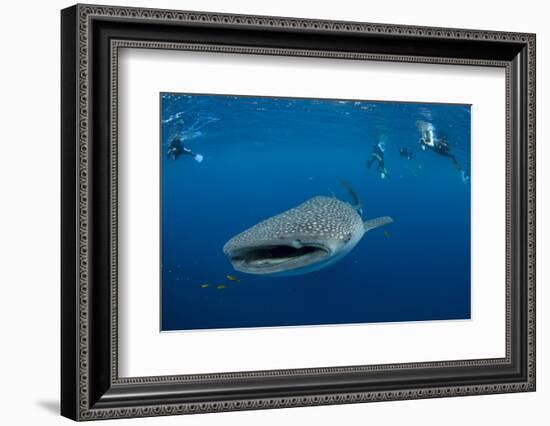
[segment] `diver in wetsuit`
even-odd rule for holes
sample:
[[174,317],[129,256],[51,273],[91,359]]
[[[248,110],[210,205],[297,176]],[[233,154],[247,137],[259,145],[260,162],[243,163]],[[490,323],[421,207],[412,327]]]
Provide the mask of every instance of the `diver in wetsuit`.
[[373,163],[376,162],[378,163],[377,167],[377,171],[379,174],[381,179],[384,179],[386,177],[390,178],[388,172],[385,166],[384,160],[385,142],[380,142],[374,146],[372,151],[371,158],[367,162],[367,167],[370,169]]
[[427,131],[419,140],[422,150],[430,149],[437,154],[450,158],[453,162],[455,166],[458,170],[461,170],[461,167],[455,156],[451,153],[451,149],[445,136],[438,140],[435,140]]
[[399,154],[401,158],[402,157],[408,160],[412,160],[414,157],[414,153],[409,149],[405,147],[401,147],[399,150]]
[[181,155],[190,155],[198,162],[202,162],[203,158],[202,154],[197,154],[193,153],[190,149],[186,148],[180,138],[176,136],[172,139],[168,145],[167,153],[167,157],[176,160]]

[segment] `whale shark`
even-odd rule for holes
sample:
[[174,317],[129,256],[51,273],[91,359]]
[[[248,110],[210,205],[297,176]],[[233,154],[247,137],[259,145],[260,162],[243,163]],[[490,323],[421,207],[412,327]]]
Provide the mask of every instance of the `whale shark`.
[[366,232],[394,221],[391,217],[385,216],[363,221],[359,203],[354,206],[334,197],[316,196],[295,207],[262,221],[233,237],[224,245],[223,250],[235,270],[246,273],[269,276],[283,276],[304,274],[318,270],[333,264],[348,254],[358,243]]

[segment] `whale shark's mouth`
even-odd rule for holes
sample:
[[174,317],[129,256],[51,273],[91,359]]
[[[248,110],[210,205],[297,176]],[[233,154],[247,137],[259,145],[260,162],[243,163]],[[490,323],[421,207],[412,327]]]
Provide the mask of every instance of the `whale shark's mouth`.
[[312,244],[307,244],[297,247],[285,244],[267,244],[265,245],[257,245],[250,247],[236,249],[227,254],[231,261],[235,269],[243,272],[259,274],[271,274],[277,272],[282,272],[299,268],[310,265],[330,256],[330,250],[322,245]]

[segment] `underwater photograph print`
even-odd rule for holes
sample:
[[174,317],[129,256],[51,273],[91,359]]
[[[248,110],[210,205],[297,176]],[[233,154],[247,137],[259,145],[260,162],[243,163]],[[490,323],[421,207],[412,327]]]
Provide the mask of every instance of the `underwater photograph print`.
[[470,177],[471,105],[460,104],[171,93],[160,93],[161,235],[161,331],[328,325],[471,319],[471,182]]

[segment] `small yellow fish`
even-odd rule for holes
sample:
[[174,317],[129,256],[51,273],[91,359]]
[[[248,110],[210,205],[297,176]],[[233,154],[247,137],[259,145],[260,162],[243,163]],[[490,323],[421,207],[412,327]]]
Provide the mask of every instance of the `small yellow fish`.
[[216,287],[218,289],[223,289],[227,288],[225,285],[221,284]]
[[209,284],[207,283],[203,284],[202,283],[201,288],[208,288],[209,286]]
[[226,275],[226,278],[231,281],[240,282],[238,278],[232,275]]
[[384,237],[388,238],[390,235],[391,234],[387,231],[384,231]]

